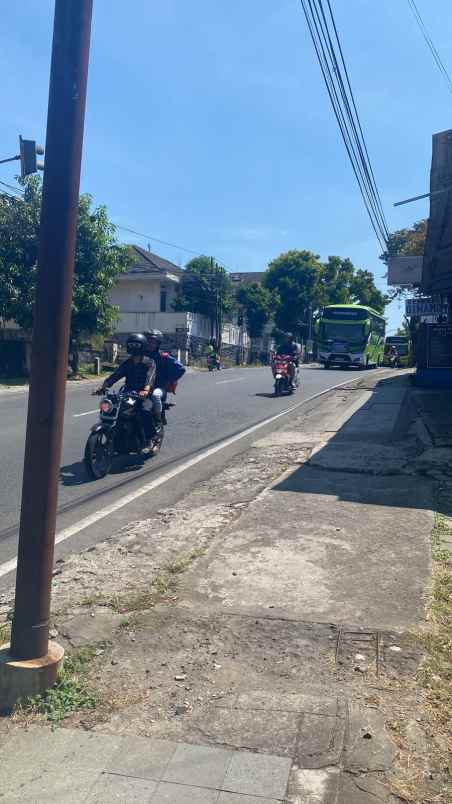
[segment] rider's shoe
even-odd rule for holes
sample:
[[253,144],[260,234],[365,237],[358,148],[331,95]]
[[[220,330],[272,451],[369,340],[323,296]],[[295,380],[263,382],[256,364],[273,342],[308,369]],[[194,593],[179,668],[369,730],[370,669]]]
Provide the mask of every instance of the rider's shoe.
[[141,450],[141,454],[145,455],[149,455],[152,451],[152,441],[150,440],[146,440],[145,445]]

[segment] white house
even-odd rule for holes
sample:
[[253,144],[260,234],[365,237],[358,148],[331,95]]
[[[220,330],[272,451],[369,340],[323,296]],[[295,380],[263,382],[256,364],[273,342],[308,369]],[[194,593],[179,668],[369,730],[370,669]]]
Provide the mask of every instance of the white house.
[[[120,314],[115,333],[121,341],[128,333],[156,328],[163,332],[167,348],[178,348],[199,352],[210,337],[210,322],[206,317],[188,312],[174,312],[173,306],[183,269],[149,251],[133,244],[135,260],[121,277],[110,295],[111,302],[119,307]],[[242,327],[232,323],[225,323],[222,336],[223,345],[245,349],[248,349],[248,338]]]

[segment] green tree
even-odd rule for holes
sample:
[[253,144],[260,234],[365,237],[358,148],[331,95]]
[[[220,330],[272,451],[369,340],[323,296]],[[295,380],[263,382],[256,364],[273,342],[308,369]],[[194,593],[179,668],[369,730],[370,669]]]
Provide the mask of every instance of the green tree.
[[[118,308],[109,302],[109,293],[121,274],[133,259],[129,248],[118,243],[115,236],[116,229],[109,220],[105,206],[92,209],[92,198],[88,195],[82,195],[79,201],[71,325],[71,367],[74,372],[78,371],[80,343],[94,335],[106,335],[110,333],[117,318]],[[33,328],[33,305],[36,285],[41,199],[41,181],[39,177],[33,176],[24,180],[24,199],[13,200],[5,197],[0,198],[0,317],[5,320],[12,319],[27,331]]]
[[263,285],[274,295],[275,303],[275,324],[281,330],[290,330],[299,335],[303,330],[311,310],[317,309],[322,303],[323,296],[322,279],[323,268],[318,256],[309,251],[290,250],[271,261],[264,276]]
[[371,272],[356,268],[349,258],[343,259],[337,256],[331,256],[323,266],[323,270],[321,282],[322,288],[322,304],[361,304],[372,307],[379,312],[383,312],[385,305],[389,302],[389,297],[379,291],[375,284],[374,276]]
[[408,318],[404,316],[401,326],[398,327],[395,334],[398,336],[405,336],[409,337],[410,335],[410,323]]
[[350,259],[343,259],[337,256],[329,256],[327,262],[323,264],[321,277],[322,297],[322,304],[346,304],[351,303],[351,296],[350,285],[355,273],[355,269]]
[[398,230],[390,234],[387,250],[380,255],[380,258],[387,266],[390,255],[422,256],[424,252],[428,221],[427,219],[422,219],[409,228]]
[[211,258],[201,255],[190,260],[187,264],[180,283],[177,297],[172,307],[177,311],[186,311],[200,314],[206,316],[210,320],[211,337],[216,337],[220,346],[222,328],[224,315],[232,310],[234,301],[232,282],[226,270]]
[[240,287],[237,294],[237,301],[245,312],[247,329],[248,333],[251,338],[257,338],[261,336],[265,326],[271,318],[272,300],[272,295],[266,288],[256,282],[251,284],[245,284]]
[[375,284],[374,277],[372,273],[366,270],[358,269],[354,274],[350,282],[350,294],[352,303],[370,306],[378,312],[383,313],[386,305],[390,301],[390,297],[379,291]]

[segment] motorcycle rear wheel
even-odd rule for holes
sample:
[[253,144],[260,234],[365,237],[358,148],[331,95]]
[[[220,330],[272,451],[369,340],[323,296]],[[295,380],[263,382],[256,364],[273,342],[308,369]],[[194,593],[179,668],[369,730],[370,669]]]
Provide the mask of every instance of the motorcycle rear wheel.
[[94,479],[100,479],[106,476],[110,471],[112,460],[112,455],[111,440],[108,434],[103,431],[100,431],[95,433],[91,433],[86,444],[84,456],[84,465],[89,475]]

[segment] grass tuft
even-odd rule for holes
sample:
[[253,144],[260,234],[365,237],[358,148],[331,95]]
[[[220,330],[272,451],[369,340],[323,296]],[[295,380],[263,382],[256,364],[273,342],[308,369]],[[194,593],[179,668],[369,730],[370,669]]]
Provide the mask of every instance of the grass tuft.
[[20,716],[40,716],[53,723],[57,724],[76,711],[95,709],[99,702],[99,694],[90,688],[88,679],[98,646],[86,646],[66,656],[55,685],[44,694],[23,699],[16,705],[15,713]]

